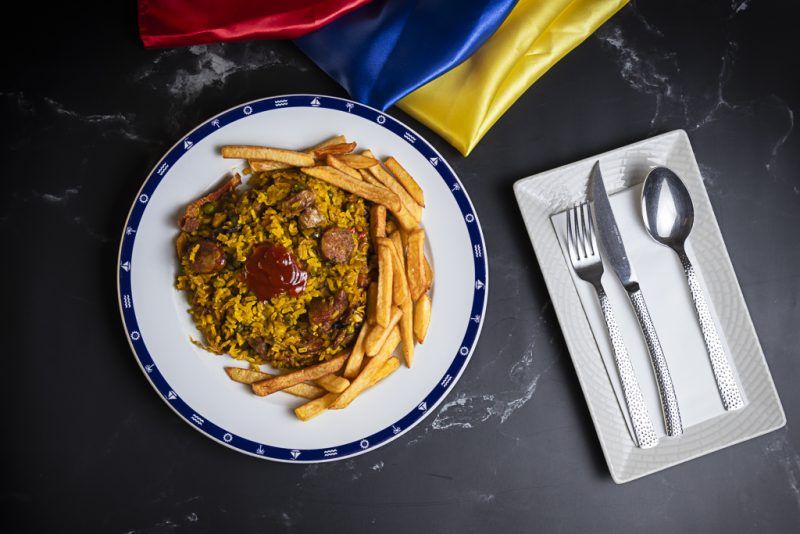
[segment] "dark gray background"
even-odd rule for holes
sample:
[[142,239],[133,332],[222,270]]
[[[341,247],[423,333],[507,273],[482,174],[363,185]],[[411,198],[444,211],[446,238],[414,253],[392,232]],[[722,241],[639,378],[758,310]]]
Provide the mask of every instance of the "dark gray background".
[[[263,462],[223,448],[195,432],[163,405],[135,364],[121,329],[115,297],[115,255],[125,213],[145,174],[174,141],[205,118],[247,100],[283,93],[346,94],[288,42],[257,42],[147,51],[138,42],[133,2],[107,2],[93,9],[65,3],[54,9],[30,1],[13,20],[6,17],[0,87],[4,191],[0,198],[0,241],[3,245],[3,454],[0,503],[17,531],[144,533],[197,532],[534,532],[796,532],[800,522],[799,346],[800,138],[794,128],[794,112],[800,109],[796,2],[639,2],[625,8],[528,91],[466,159],[425,128],[395,109],[389,112],[424,134],[454,166],[476,204],[488,245],[492,286],[484,331],[471,363],[450,396],[425,422],[394,443],[356,459],[323,465],[297,466]],[[622,486],[612,483],[510,187],[518,178],[675,128],[686,128],[694,146],[714,208],[789,421],[787,428]]]

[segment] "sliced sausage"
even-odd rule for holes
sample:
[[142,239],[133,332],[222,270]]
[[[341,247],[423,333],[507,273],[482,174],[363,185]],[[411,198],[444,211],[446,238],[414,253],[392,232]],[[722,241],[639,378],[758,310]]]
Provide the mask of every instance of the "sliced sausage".
[[286,216],[296,216],[298,215],[308,208],[312,207],[315,203],[315,196],[313,192],[307,189],[304,189],[287,198],[280,203],[280,209]]
[[308,207],[299,215],[299,223],[301,228],[305,229],[314,228],[322,225],[326,222],[326,218],[320,211],[313,207]]
[[334,227],[327,230],[321,237],[320,246],[324,257],[329,260],[335,263],[344,263],[348,261],[355,247],[355,239],[353,233],[348,229]]
[[347,329],[342,329],[334,340],[332,346],[337,350],[343,348],[351,343],[356,336],[356,331],[348,333]]
[[226,263],[226,257],[221,247],[217,244],[208,240],[201,240],[193,259],[192,268],[197,274],[206,274],[216,272],[222,269]]
[[349,303],[347,295],[344,290],[339,290],[331,299],[319,297],[312,300],[309,304],[308,311],[309,323],[313,326],[317,326],[320,330],[325,331],[329,330],[336,321],[348,307]]
[[325,347],[325,341],[321,338],[317,337],[311,334],[307,334],[302,340],[300,344],[296,346],[297,351],[299,354],[303,354],[314,353],[319,351]]

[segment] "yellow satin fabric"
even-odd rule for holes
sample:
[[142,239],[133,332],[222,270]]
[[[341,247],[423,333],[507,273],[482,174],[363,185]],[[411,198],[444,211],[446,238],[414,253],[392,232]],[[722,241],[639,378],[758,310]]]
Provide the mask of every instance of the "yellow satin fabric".
[[411,93],[397,103],[399,107],[438,133],[466,156],[509,107],[537,80],[558,61],[590,35],[609,18],[626,4],[628,0],[520,0],[504,23],[474,55],[460,65]]

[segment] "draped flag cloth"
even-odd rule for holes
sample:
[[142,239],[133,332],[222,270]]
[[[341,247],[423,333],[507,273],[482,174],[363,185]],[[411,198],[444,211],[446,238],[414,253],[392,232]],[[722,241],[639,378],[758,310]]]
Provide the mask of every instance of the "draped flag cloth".
[[626,4],[627,0],[283,0],[138,0],[140,34],[146,47],[177,46],[232,40],[301,37],[294,42],[318,65],[344,87],[355,99],[383,110],[395,104],[433,130],[466,156],[510,106],[542,75]]
[[461,64],[400,100],[399,107],[435,131],[466,156],[493,125],[528,88],[564,56],[589,36],[601,25],[626,4],[628,0],[520,0],[503,24],[477,52]]
[[138,0],[138,16],[140,35],[145,47],[162,47],[183,46],[215,42],[251,39],[291,39],[299,37],[328,24],[343,15],[367,3],[370,0],[274,0],[266,1],[244,0]]
[[296,41],[299,47],[326,72],[340,83],[356,100],[383,110],[407,94],[459,64],[473,54],[496,30],[507,17],[518,0],[474,0],[459,2],[448,0],[377,0]]

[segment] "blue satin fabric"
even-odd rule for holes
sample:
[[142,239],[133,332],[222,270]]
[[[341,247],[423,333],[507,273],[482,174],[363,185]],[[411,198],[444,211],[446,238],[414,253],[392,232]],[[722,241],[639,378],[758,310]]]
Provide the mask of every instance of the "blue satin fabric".
[[346,89],[354,99],[379,109],[384,110],[409,93],[456,66],[467,58],[490,37],[507,17],[518,0],[375,0],[316,31],[295,41],[305,54]]

